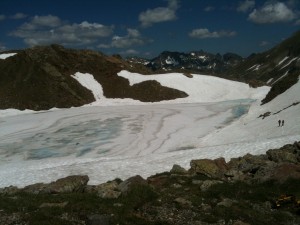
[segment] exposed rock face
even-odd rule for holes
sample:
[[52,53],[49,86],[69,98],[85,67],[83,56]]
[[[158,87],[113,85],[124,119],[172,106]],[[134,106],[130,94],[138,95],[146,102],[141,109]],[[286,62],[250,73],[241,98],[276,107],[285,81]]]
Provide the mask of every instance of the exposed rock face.
[[225,172],[228,169],[224,158],[218,158],[220,159],[210,160],[208,159],[192,160],[190,164],[191,166],[190,172],[192,173],[196,173],[205,175],[209,177],[215,178],[219,178],[222,177]]

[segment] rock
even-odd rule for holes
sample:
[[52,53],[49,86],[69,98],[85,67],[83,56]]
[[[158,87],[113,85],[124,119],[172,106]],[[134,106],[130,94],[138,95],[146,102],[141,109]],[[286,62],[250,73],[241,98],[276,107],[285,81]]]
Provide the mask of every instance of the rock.
[[244,180],[245,178],[244,172],[243,174],[241,171],[234,169],[230,169],[224,173],[224,176],[231,180]]
[[193,173],[206,175],[206,176],[214,178],[222,178],[224,173],[225,173],[228,168],[224,158],[221,158],[213,160],[208,159],[192,160],[190,163],[191,167],[190,172]]
[[192,180],[192,184],[199,185],[203,183],[203,180]]
[[86,225],[109,225],[109,216],[105,215],[94,214],[96,215],[91,215],[87,217],[86,221]]
[[229,161],[227,165],[228,165],[230,169],[234,169],[240,171],[244,173],[250,173],[254,174],[260,167],[265,165],[268,160],[267,156],[265,155],[256,155],[246,154],[245,156],[237,158],[233,158]]
[[170,169],[170,173],[177,174],[187,174],[187,170],[180,166],[181,165],[174,164],[171,170]]
[[182,206],[191,206],[192,204],[192,202],[185,199],[181,197],[179,197],[175,199],[174,202],[177,203]]
[[20,191],[16,186],[8,186],[10,187],[0,188],[0,194],[7,195],[13,195]]
[[38,207],[41,208],[51,208],[55,207],[59,208],[63,208],[67,206],[68,202],[64,202],[60,203],[43,203]]
[[300,148],[300,142],[296,142],[296,140],[293,145],[294,145],[295,149],[297,149],[299,152]]
[[175,183],[171,185],[173,186],[171,187],[173,187],[177,189],[182,188],[182,185],[180,184]]
[[298,162],[297,157],[296,153],[295,155],[293,149],[291,151],[283,149],[270,149],[272,150],[268,150],[266,153],[269,159],[269,160],[273,161],[277,163],[286,162],[296,163]]
[[88,186],[85,191],[85,192],[92,193],[97,193],[98,196],[105,199],[114,199],[118,198],[121,194],[121,193],[118,189],[118,182],[116,181],[111,181],[109,182],[94,186]]
[[205,180],[200,187],[201,191],[206,191],[212,186],[217,184],[221,184],[223,183],[222,181],[214,180]]
[[285,163],[280,165],[279,165],[272,170],[272,175],[269,177],[267,178],[270,179],[275,180],[281,183],[285,182],[286,180],[290,178],[295,179],[300,179],[300,165],[298,165]]
[[22,190],[29,193],[37,194],[42,193],[66,193],[83,192],[89,180],[88,176],[84,175],[73,175],[75,176],[70,176],[63,178],[59,179],[56,181],[49,184],[44,184],[40,183],[32,185],[27,186]]
[[236,202],[236,201],[226,198],[221,201],[222,202],[217,203],[217,206],[223,206],[229,208],[227,207],[231,207],[234,202]]
[[122,182],[118,185],[118,189],[122,192],[121,193],[125,195],[132,190],[133,187],[143,185],[141,186],[146,186],[148,185],[147,181],[140,176],[138,175],[135,176],[130,178]]

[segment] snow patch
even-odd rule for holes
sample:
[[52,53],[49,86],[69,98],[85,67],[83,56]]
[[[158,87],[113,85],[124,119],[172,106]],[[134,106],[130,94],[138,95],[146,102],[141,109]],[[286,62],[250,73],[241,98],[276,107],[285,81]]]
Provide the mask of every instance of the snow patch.
[[178,65],[178,63],[175,59],[170,57],[169,55],[166,60],[165,59],[166,64],[170,65],[174,65],[174,66]]
[[283,69],[288,66],[293,62],[299,58],[300,57],[296,57],[292,59],[287,63],[287,64],[280,68],[280,70]]
[[283,78],[287,76],[289,71],[286,71],[285,74],[284,74],[273,82],[273,85]]
[[267,84],[271,83],[273,79],[274,78],[270,78],[267,82]]
[[0,59],[5,59],[9,57],[11,57],[17,54],[18,53],[2,53],[4,54],[0,54]]
[[82,86],[90,90],[93,94],[96,101],[98,101],[103,98],[104,98],[102,86],[95,80],[93,75],[86,73],[82,73],[78,72],[73,75],[70,76],[72,77],[78,81]]
[[279,62],[277,66],[279,66],[290,57],[287,56],[285,57]]

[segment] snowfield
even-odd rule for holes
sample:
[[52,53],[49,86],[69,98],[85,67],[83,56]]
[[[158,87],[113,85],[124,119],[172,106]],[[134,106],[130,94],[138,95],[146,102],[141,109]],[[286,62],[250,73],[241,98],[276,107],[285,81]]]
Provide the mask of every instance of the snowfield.
[[[13,109],[0,111],[0,187],[15,185],[20,187],[39,182],[49,182],[65,176],[79,174],[87,174],[90,178],[89,184],[99,184],[118,177],[124,179],[137,174],[145,177],[171,169],[173,164],[179,164],[184,167],[188,168],[191,159],[225,157],[226,160],[249,153],[254,154],[260,154],[271,148],[280,147],[285,144],[300,140],[300,104],[291,106],[294,103],[299,102],[300,83],[298,83],[266,105],[260,106],[260,101],[269,90],[268,86],[254,89],[245,84],[214,77],[194,74],[192,79],[177,73],[147,76],[121,71],[118,75],[129,79],[131,85],[147,80],[156,80],[165,86],[185,91],[190,97],[157,103],[144,103],[130,99],[108,99],[103,96],[102,86],[89,74],[77,73],[72,77],[85,87],[91,90],[95,97],[96,101],[83,107],[66,109],[55,109],[37,112],[31,111],[21,112]],[[262,119],[257,117],[265,112],[278,113]],[[285,126],[278,127],[278,119],[285,119]]]

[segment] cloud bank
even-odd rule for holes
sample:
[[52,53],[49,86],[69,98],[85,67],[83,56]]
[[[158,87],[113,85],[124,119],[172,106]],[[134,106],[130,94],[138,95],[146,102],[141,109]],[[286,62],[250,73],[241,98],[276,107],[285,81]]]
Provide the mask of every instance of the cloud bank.
[[297,17],[296,13],[285,4],[286,3],[270,1],[265,3],[264,6],[258,9],[254,9],[250,14],[248,18],[248,20],[258,24],[265,24],[281,22],[289,22],[293,20]]

